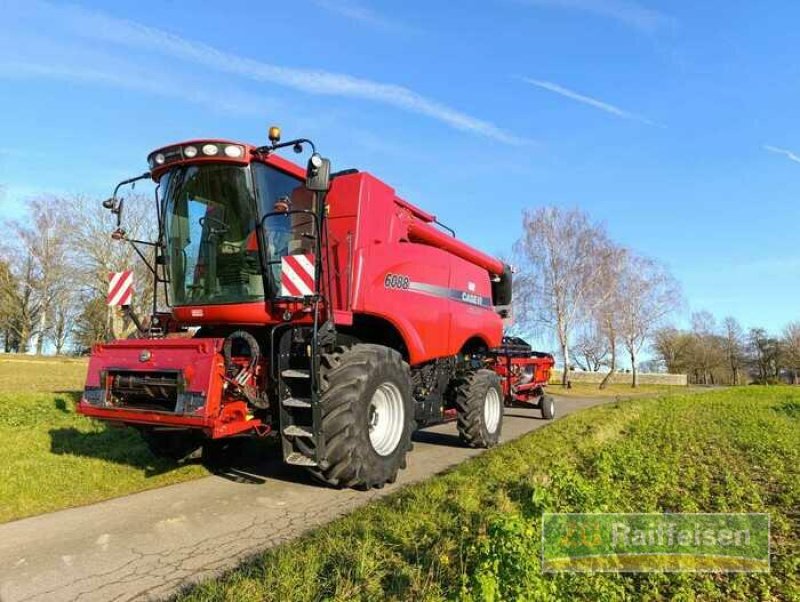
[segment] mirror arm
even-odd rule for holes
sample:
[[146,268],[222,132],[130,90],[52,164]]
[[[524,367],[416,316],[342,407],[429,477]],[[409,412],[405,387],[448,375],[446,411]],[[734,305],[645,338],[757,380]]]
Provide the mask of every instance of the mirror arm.
[[[115,188],[112,197],[112,199],[116,200],[119,189],[123,186],[151,177],[150,172],[146,172],[141,175],[124,180],[118,183]],[[120,200],[111,210],[117,217],[117,228],[121,228],[121,217],[124,204],[124,200]]]
[[260,154],[269,154],[279,149],[291,146],[307,144],[311,147],[312,153],[316,153],[316,148],[314,144],[311,140],[303,138],[297,139],[281,143],[277,143],[270,145],[259,147],[255,149],[255,153]]
[[150,241],[144,241],[136,239],[125,239],[129,241],[127,242],[144,245],[152,247],[160,247],[159,243]]

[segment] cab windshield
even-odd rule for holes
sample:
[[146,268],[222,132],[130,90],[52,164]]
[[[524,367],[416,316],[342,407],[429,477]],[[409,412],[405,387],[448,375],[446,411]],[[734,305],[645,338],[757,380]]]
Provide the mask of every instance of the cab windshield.
[[[262,164],[255,164],[251,167],[211,163],[178,167],[162,176],[164,219],[164,239],[172,305],[202,305],[240,303],[265,299],[264,282],[259,255],[259,243],[256,226],[261,217],[285,205],[283,199],[289,199],[290,208],[311,209],[310,198],[299,179]],[[308,237],[292,228],[292,219],[278,216],[265,219],[265,256],[271,277],[266,279],[272,287],[267,296],[275,296],[278,292],[280,257],[301,251],[308,243]],[[291,198],[296,199],[298,207],[291,206]]]

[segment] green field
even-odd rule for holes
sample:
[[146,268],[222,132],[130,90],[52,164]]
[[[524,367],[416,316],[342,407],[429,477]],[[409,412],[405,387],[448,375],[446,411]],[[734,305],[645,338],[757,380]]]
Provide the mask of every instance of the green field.
[[[218,580],[209,581],[182,594],[180,600],[457,600],[800,600],[800,389],[785,387],[763,388],[748,387],[707,393],[614,402],[573,415],[464,464],[448,474],[408,488],[284,546],[268,551]],[[543,574],[540,570],[540,517],[543,511],[580,512],[770,512],[772,565],[770,574],[715,574],[659,573],[623,575]]]
[[550,383],[547,389],[548,393],[564,397],[625,398],[644,397],[658,395],[668,396],[684,394],[688,392],[693,392],[698,389],[693,387],[666,385],[641,385],[635,388],[628,384],[613,383],[600,390],[598,384],[573,382],[570,388],[563,387],[557,383]]
[[203,476],[209,473],[200,465],[176,466],[172,463],[152,456],[137,433],[131,429],[111,428],[76,414],[75,405],[86,375],[86,362],[81,360],[2,357],[0,361],[0,484],[0,522],[105,499]]

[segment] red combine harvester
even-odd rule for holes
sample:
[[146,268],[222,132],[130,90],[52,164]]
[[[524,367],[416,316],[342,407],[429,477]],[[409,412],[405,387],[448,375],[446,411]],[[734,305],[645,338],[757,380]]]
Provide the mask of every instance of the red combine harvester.
[[[490,447],[500,440],[504,404],[526,403],[541,407],[544,418],[553,418],[554,406],[544,391],[554,359],[550,355],[533,353],[520,339],[503,339],[503,320],[511,306],[511,267],[461,242],[434,216],[398,197],[392,188],[371,175],[351,169],[331,174],[329,161],[318,154],[311,140],[281,142],[278,128],[270,128],[269,145],[259,147],[221,140],[196,140],[162,148],[148,155],[149,172],[120,184],[105,206],[118,216],[114,237],[134,244],[151,269],[155,289],[169,303],[170,312],[158,311],[155,299],[151,318],[143,325],[127,307],[142,337],[94,346],[79,412],[105,421],[137,427],[154,452],[179,456],[208,442],[240,436],[279,435],[285,462],[307,468],[318,479],[333,486],[380,487],[393,480],[405,465],[413,429],[456,418],[461,439],[469,446]],[[157,183],[158,239],[150,243],[128,240],[121,223],[123,202],[116,197],[120,186],[149,177]],[[279,148],[313,151],[305,169],[276,155]],[[150,245],[151,261],[140,245]]]

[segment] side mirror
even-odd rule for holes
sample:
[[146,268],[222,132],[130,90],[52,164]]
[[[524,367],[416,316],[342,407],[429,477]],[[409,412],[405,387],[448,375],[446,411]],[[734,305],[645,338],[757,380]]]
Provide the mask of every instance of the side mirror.
[[121,225],[122,213],[124,203],[124,199],[118,199],[114,196],[103,201],[102,206],[109,210],[113,214],[117,216],[117,228],[119,229]]
[[307,166],[306,183],[306,188],[313,192],[325,192],[329,190],[330,186],[330,178],[331,164],[329,159],[324,158],[317,153],[313,153],[309,159]]

